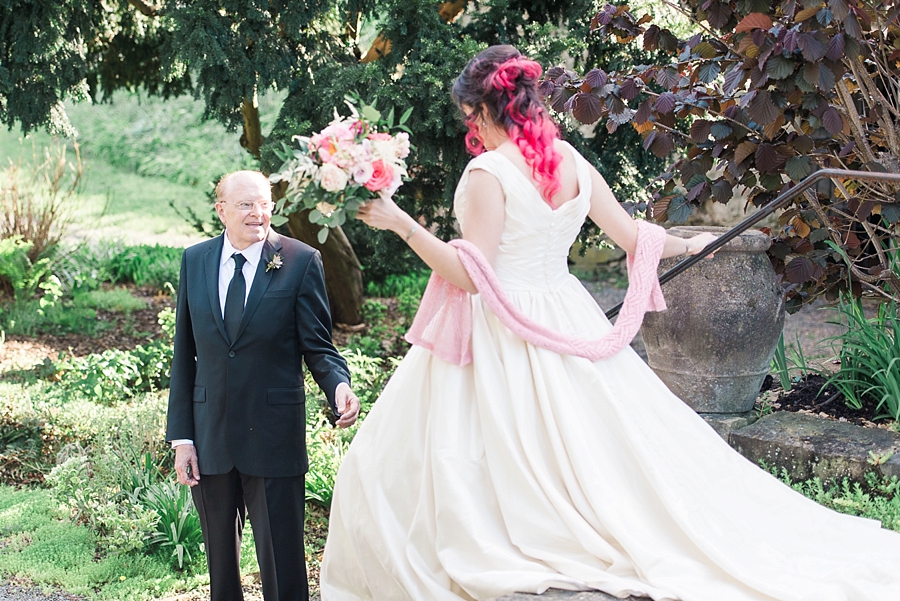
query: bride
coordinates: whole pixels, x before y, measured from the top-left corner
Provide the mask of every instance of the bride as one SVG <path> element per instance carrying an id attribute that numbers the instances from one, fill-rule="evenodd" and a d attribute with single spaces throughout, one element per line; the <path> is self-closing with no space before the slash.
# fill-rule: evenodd
<path id="1" fill-rule="evenodd" d="M 900 537 L 871 521 L 838 514 L 804 498 L 740 456 L 668 389 L 630 348 L 598 361 L 528 343 L 489 307 L 462 259 L 462 248 L 439 241 L 387 198 L 368 203 L 358 214 L 370 226 L 395 231 L 441 278 L 469 293 L 471 362 L 450 362 L 418 344 L 408 352 L 357 434 L 338 474 L 321 574 L 322 600 L 430 601 L 483 600 L 518 591 L 540 593 L 550 588 L 603 591 L 617 597 L 646 596 L 658 601 L 897 601 L 900 597 Z M 458 184 L 454 206 L 464 240 L 473 243 L 491 266 L 509 303 L 530 321 L 570 338 L 600 339 L 613 329 L 601 310 L 567 268 L 567 254 L 586 216 L 631 255 L 635 250 L 641 229 L 618 205 L 604 179 L 558 133 L 539 101 L 536 86 L 541 68 L 508 45 L 485 49 L 467 65 L 452 88 L 469 130 L 466 140 L 474 155 Z M 699 253 L 712 239 L 705 234 L 688 240 L 667 236 L 660 241 L 662 257 Z"/>

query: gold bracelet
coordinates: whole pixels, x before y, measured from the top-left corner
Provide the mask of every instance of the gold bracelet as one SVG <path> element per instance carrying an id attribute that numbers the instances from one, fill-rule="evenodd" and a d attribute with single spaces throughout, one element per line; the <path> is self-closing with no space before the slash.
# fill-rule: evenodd
<path id="1" fill-rule="evenodd" d="M 409 231 L 405 237 L 404 240 L 408 243 L 409 241 L 415 233 L 419 228 L 420 227 L 418 223 L 416 223 Z"/>

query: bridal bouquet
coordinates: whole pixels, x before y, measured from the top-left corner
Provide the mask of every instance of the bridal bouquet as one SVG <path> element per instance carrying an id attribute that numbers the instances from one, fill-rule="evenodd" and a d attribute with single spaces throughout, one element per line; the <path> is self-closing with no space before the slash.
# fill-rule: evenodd
<path id="1" fill-rule="evenodd" d="M 302 208 L 310 209 L 309 218 L 311 222 L 323 226 L 318 235 L 319 242 L 324 244 L 330 229 L 340 226 L 349 218 L 354 218 L 360 205 L 381 195 L 390 196 L 394 194 L 407 176 L 406 158 L 410 152 L 409 131 L 405 124 L 412 111 L 412 107 L 404 113 L 395 127 L 393 108 L 385 118 L 374 106 L 365 105 L 358 109 L 356 99 L 348 96 L 345 101 L 350 110 L 350 116 L 340 116 L 335 108 L 335 118 L 325 129 L 311 136 L 293 136 L 299 148 L 286 147 L 280 155 L 284 162 L 279 171 L 270 175 L 271 183 L 288 182 L 285 198 L 279 201 L 278 209 L 281 214 L 273 216 L 272 221 L 277 226 L 288 220 L 283 215 Z M 391 130 L 402 130 L 391 135 Z"/>

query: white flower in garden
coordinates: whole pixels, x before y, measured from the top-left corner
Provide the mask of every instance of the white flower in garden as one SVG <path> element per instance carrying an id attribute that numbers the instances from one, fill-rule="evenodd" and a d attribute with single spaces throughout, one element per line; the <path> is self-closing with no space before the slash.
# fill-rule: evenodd
<path id="1" fill-rule="evenodd" d="M 372 177 L 374 169 L 370 161 L 365 161 L 357 164 L 353 171 L 353 180 L 360 185 L 364 185 Z"/>
<path id="2" fill-rule="evenodd" d="M 410 149 L 409 135 L 405 132 L 399 132 L 394 137 L 394 141 L 396 149 L 396 156 L 400 159 L 404 159 L 409 155 Z"/>
<path id="3" fill-rule="evenodd" d="M 343 169 L 332 163 L 325 163 L 320 170 L 320 184 L 323 189 L 329 192 L 338 192 L 344 190 L 348 182 L 348 175 Z"/>

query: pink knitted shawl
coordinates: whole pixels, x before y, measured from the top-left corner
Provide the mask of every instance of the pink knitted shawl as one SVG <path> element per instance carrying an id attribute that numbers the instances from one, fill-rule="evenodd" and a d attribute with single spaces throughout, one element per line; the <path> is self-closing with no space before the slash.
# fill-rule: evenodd
<path id="1" fill-rule="evenodd" d="M 629 344 L 639 329 L 645 312 L 666 310 L 666 306 L 657 276 L 657 268 L 665 241 L 665 229 L 639 220 L 635 254 L 627 257 L 629 285 L 622 309 L 612 330 L 600 339 L 589 340 L 563 334 L 532 321 L 517 309 L 506 294 L 492 268 L 480 250 L 472 243 L 459 239 L 450 242 L 457 250 L 459 258 L 483 300 L 504 325 L 526 342 L 555 352 L 583 357 L 595 361 L 613 356 Z M 472 361 L 471 339 L 472 311 L 468 293 L 433 272 L 412 325 L 405 337 L 408 342 L 429 349 L 436 357 L 463 367 Z"/>

